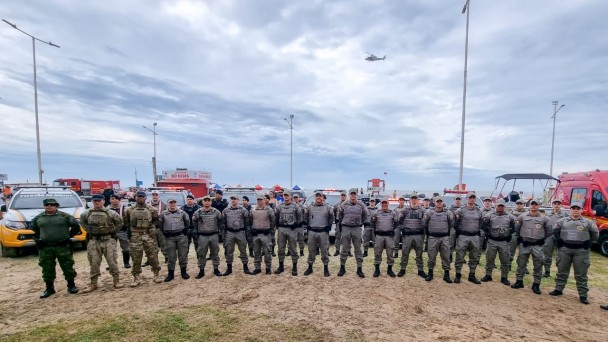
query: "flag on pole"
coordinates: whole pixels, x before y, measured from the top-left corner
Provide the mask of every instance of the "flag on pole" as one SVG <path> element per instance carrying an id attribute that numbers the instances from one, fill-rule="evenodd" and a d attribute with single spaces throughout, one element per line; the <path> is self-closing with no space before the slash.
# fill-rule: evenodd
<path id="1" fill-rule="evenodd" d="M 388 175 L 388 171 L 387 173 L 385 170 L 384 175 Z"/>

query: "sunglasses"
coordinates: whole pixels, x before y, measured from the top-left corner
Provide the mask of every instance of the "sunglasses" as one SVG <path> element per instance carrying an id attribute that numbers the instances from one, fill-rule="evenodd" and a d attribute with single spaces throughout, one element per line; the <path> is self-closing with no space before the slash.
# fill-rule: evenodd
<path id="1" fill-rule="evenodd" d="M 56 206 L 56 204 L 44 204 L 44 206 Z"/>
<path id="2" fill-rule="evenodd" d="M 211 199 L 203 199 L 203 201 L 208 202 L 206 201 L 211 201 Z"/>

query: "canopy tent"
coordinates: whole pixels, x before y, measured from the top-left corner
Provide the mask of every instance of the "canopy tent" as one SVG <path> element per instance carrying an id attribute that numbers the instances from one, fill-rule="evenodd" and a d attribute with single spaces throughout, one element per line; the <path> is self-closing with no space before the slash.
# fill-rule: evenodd
<path id="1" fill-rule="evenodd" d="M 221 189 L 222 189 L 222 186 L 218 185 L 220 184 L 215 184 L 212 188 L 216 190 Z"/>
<path id="2" fill-rule="evenodd" d="M 535 190 L 537 181 L 540 185 L 544 195 L 548 187 L 550 181 L 560 182 L 559 180 L 549 175 L 542 173 L 517 173 L 515 174 L 504 174 L 495 178 L 496 181 L 495 188 L 492 193 L 491 198 L 498 191 L 498 198 L 503 198 L 507 201 L 515 201 L 520 198 L 519 192 L 514 190 L 518 180 L 532 180 L 532 198 L 535 198 Z M 502 193 L 508 181 L 513 181 L 513 185 L 509 193 L 506 198 Z"/>
<path id="3" fill-rule="evenodd" d="M 281 186 L 277 184 L 277 186 L 276 184 L 273 188 L 273 191 L 278 191 L 282 190 L 282 187 Z"/>
<path id="4" fill-rule="evenodd" d="M 262 186 L 258 184 L 258 185 L 255 186 L 255 190 L 259 191 L 263 190 L 263 187 Z"/>
<path id="5" fill-rule="evenodd" d="M 293 190 L 297 190 L 295 191 L 300 190 L 302 189 L 296 184 L 292 189 Z"/>

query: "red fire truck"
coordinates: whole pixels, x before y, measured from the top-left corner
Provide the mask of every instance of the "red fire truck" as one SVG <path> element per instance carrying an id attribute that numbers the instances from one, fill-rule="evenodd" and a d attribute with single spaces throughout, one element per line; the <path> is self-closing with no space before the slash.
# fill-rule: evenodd
<path id="1" fill-rule="evenodd" d="M 57 179 L 53 181 L 53 185 L 58 186 L 68 186 L 80 196 L 90 196 L 95 194 L 99 194 L 103 193 L 104 189 L 109 188 L 113 189 L 116 194 L 120 192 L 120 180 L 87 180 L 79 179 L 67 178 L 65 179 Z"/>
<path id="2" fill-rule="evenodd" d="M 205 196 L 209 194 L 208 183 L 211 179 L 211 172 L 205 171 L 199 171 L 189 170 L 185 168 L 176 168 L 178 169 L 167 171 L 163 171 L 163 179 L 156 182 L 158 187 L 166 187 L 186 190 L 192 193 L 197 198 Z"/>

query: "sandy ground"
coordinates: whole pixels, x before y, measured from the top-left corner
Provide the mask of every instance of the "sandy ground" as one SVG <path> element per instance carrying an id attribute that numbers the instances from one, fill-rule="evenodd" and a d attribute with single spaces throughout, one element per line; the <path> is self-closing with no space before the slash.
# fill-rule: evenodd
<path id="1" fill-rule="evenodd" d="M 524 340 L 547 341 L 565 340 L 596 341 L 606 338 L 603 328 L 608 312 L 599 309 L 598 304 L 608 303 L 608 290 L 592 288 L 590 294 L 591 305 L 580 305 L 575 290 L 567 289 L 563 297 L 554 298 L 548 295 L 553 286 L 553 280 L 543 280 L 542 295 L 534 295 L 529 288 L 514 290 L 495 281 L 477 286 L 466 281 L 460 284 L 445 284 L 440 277 L 428 283 L 416 275 L 411 261 L 405 278 L 388 278 L 384 271 L 380 278 L 372 278 L 372 258 L 365 258 L 366 279 L 359 279 L 354 272 L 354 258 L 348 261 L 349 272 L 342 278 L 336 276 L 339 262 L 337 257 L 331 257 L 331 277 L 323 278 L 320 260 L 315 265 L 315 273 L 304 278 L 305 262 L 300 263 L 300 276 L 292 277 L 290 263 L 283 275 L 244 275 L 239 261 L 235 262 L 235 273 L 228 277 L 206 276 L 199 280 L 194 279 L 197 269 L 192 249 L 188 269 L 192 279 L 183 280 L 179 277 L 169 283 L 156 284 L 152 281 L 150 268 L 144 268 L 144 284 L 137 288 L 112 289 L 110 275 L 103 270 L 100 290 L 90 294 L 68 295 L 63 277 L 56 281 L 57 294 L 44 300 L 38 298 L 43 288 L 36 254 L 18 258 L 0 258 L 0 337 L 33 327 L 82 317 L 88 319 L 114 313 L 138 312 L 143 313 L 166 309 L 177 309 L 193 305 L 208 304 L 223 308 L 237 308 L 253 315 L 264 314 L 277 322 L 311 324 L 329 333 L 328 339 L 352 340 L 354 336 L 368 340 L 451 340 L 455 341 L 476 340 Z M 77 284 L 82 291 L 87 285 L 89 272 L 85 251 L 76 251 L 75 256 L 78 274 Z M 127 286 L 131 279 L 130 271 L 121 267 L 122 282 Z M 212 273 L 209 261 L 206 274 Z M 279 262 L 273 258 L 273 270 Z M 161 274 L 167 273 L 164 265 Z M 220 269 L 226 269 L 223 262 Z"/>

